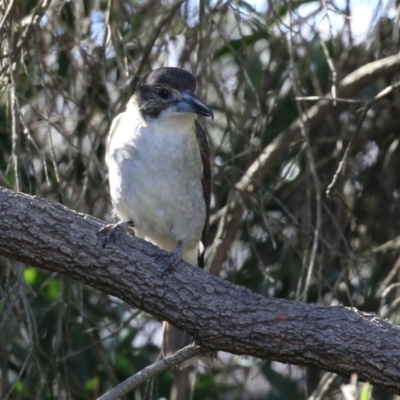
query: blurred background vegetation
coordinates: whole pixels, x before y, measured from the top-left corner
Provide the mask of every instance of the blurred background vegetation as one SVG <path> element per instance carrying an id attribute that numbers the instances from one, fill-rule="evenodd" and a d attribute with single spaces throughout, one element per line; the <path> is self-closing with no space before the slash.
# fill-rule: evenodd
<path id="1" fill-rule="evenodd" d="M 400 273 L 399 242 L 393 241 L 400 233 L 400 101 L 396 90 L 374 103 L 361 121 L 365 103 L 336 102 L 315 124 L 301 118 L 301 134 L 285 138 L 286 129 L 306 111 L 320 101 L 299 101 L 299 97 L 332 95 L 340 80 L 364 65 L 399 52 L 398 1 L 323 0 L 319 1 L 233 1 L 211 0 L 192 1 L 76 0 L 4 0 L 0 2 L 0 185 L 57 201 L 73 209 L 113 222 L 104 157 L 106 137 L 113 117 L 123 110 L 139 79 L 150 70 L 162 66 L 179 66 L 192 72 L 198 79 L 199 94 L 215 111 L 215 121 L 201 120 L 213 149 L 213 187 L 212 214 L 207 246 L 207 263 L 212 273 L 264 295 L 321 304 L 353 306 L 399 323 Z M 156 360 L 160 352 L 162 323 L 112 297 L 65 277 L 0 258 L 0 399 L 93 399 Z M 193 399 L 369 399 L 395 399 L 393 395 L 320 370 L 223 354 L 212 369 L 199 368 L 191 373 Z M 125 399 L 152 399 L 169 398 L 174 373 L 168 372 L 147 383 Z M 400 78 L 392 71 L 360 87 L 351 98 L 369 100 Z M 265 148 L 270 152 L 278 139 L 284 151 L 270 158 L 269 166 L 246 185 L 241 185 L 248 169 Z M 355 138 L 344 167 L 329 197 L 325 193 L 351 139 Z"/>

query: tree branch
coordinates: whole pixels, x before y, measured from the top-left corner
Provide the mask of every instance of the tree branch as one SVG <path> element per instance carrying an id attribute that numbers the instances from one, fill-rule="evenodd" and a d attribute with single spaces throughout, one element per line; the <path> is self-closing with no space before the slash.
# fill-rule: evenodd
<path id="1" fill-rule="evenodd" d="M 242 221 L 242 217 L 244 210 L 239 193 L 245 193 L 249 190 L 254 191 L 254 184 L 257 184 L 272 170 L 288 149 L 301 135 L 301 127 L 302 121 L 306 121 L 310 130 L 316 126 L 335 106 L 334 102 L 327 100 L 322 100 L 307 110 L 303 115 L 299 117 L 286 129 L 277 135 L 273 141 L 264 148 L 235 185 L 236 192 L 230 207 L 230 214 L 235 217 L 230 217 L 224 228 L 224 235 L 218 246 L 213 252 L 213 258 L 211 261 L 210 271 L 215 275 L 219 275 L 222 264 L 226 259 L 227 255 L 236 232 Z M 345 98 L 353 95 L 373 82 L 380 78 L 400 71 L 400 55 L 395 54 L 384 59 L 375 61 L 363 66 L 346 77 L 339 83 L 337 91 L 337 97 Z M 226 223 L 221 219 L 220 224 Z"/>
<path id="2" fill-rule="evenodd" d="M 400 394 L 400 328 L 373 315 L 342 307 L 324 307 L 292 301 L 264 297 L 220 279 L 199 268 L 194 268 L 183 261 L 169 274 L 161 278 L 161 269 L 154 260 L 164 252 L 151 244 L 128 235 L 123 235 L 118 242 L 103 249 L 96 246 L 96 233 L 103 223 L 92 217 L 75 212 L 57 203 L 0 188 L 0 255 L 38 267 L 65 274 L 122 300 L 161 319 L 169 321 L 193 335 L 197 344 L 214 349 L 288 363 L 318 367 L 343 375 L 357 373 L 360 378 L 394 393 Z"/>
<path id="3" fill-rule="evenodd" d="M 151 365 L 145 368 L 136 374 L 125 380 L 105 394 L 99 397 L 97 400 L 116 400 L 125 394 L 133 390 L 149 379 L 180 364 L 196 355 L 201 353 L 201 347 L 191 344 L 182 349 L 170 356 L 164 359 L 162 359 Z"/>

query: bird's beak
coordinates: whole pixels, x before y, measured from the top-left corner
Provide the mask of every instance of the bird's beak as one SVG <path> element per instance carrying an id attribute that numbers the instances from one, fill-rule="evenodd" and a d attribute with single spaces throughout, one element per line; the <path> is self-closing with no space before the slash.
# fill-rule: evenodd
<path id="1" fill-rule="evenodd" d="M 214 115 L 212 110 L 197 97 L 193 92 L 189 91 L 184 91 L 182 94 L 182 99 L 177 102 L 177 111 L 182 112 L 188 112 L 205 116 L 210 117 L 214 120 Z"/>

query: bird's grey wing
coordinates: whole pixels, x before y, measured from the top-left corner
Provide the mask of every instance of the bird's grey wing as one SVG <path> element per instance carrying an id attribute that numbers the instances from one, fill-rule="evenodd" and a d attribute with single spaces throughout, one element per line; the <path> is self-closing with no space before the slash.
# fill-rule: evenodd
<path id="1" fill-rule="evenodd" d="M 206 209 L 206 216 L 203 229 L 201 241 L 202 241 L 203 247 L 205 247 L 205 238 L 209 223 L 210 211 L 211 189 L 212 178 L 211 175 L 210 152 L 206 135 L 204 131 L 196 119 L 195 123 L 196 129 L 196 135 L 200 150 L 202 165 L 202 174 L 201 178 L 204 196 L 205 205 Z M 200 267 L 204 269 L 204 248 L 199 250 L 198 262 Z"/>
<path id="2" fill-rule="evenodd" d="M 118 116 L 113 119 L 109 133 L 107 140 L 106 151 L 106 155 L 105 159 L 106 161 L 106 165 L 108 165 L 108 154 L 110 146 L 110 144 L 115 133 L 119 125 L 123 115 L 123 113 L 120 113 Z"/>

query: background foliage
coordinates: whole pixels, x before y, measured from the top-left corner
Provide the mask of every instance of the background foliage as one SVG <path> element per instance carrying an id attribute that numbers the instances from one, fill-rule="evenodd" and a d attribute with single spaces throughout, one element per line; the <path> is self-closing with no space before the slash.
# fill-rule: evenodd
<path id="1" fill-rule="evenodd" d="M 399 94 L 395 91 L 374 104 L 361 122 L 363 103 L 338 102 L 324 118 L 312 127 L 304 120 L 302 136 L 286 143 L 285 155 L 273 161 L 273 167 L 244 190 L 237 184 L 256 157 L 305 111 L 318 101 L 301 101 L 298 97 L 330 95 L 341 79 L 363 65 L 399 52 L 399 24 L 395 2 L 348 1 L 270 1 L 262 2 L 228 1 L 41 0 L 0 1 L 0 185 L 55 200 L 82 212 L 113 222 L 104 158 L 106 137 L 112 118 L 123 109 L 141 76 L 159 66 L 180 66 L 193 72 L 198 79 L 199 94 L 215 111 L 215 122 L 202 120 L 213 148 L 213 203 L 207 254 L 208 265 L 213 273 L 265 295 L 328 305 L 341 304 L 372 312 L 399 323 L 399 246 L 395 239 L 400 229 Z M 69 279 L 0 258 L 0 398 L 5 399 L 93 399 L 159 357 L 161 323 L 111 297 Z M 340 399 L 357 389 L 357 381 L 340 377 L 316 370 L 224 354 L 212 369 L 193 371 L 193 399 Z M 173 375 L 171 371 L 144 385 L 130 399 L 155 399 L 169 396 Z M 370 100 L 399 77 L 392 73 L 360 89 L 354 98 Z M 356 139 L 330 197 L 324 194 L 352 137 Z M 353 398 L 370 398 L 369 388 L 359 386 Z M 388 399 L 394 397 L 373 387 L 373 398 Z"/>

